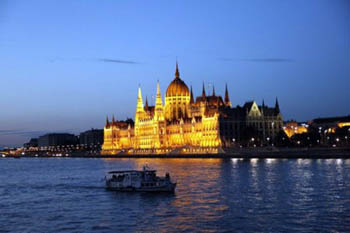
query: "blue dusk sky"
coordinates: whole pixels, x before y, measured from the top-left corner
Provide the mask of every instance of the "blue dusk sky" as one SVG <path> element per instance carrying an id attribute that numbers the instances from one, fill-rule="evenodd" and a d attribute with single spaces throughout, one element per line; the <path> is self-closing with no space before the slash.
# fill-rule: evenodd
<path id="1" fill-rule="evenodd" d="M 118 120 L 134 117 L 138 85 L 142 88 L 143 97 L 153 103 L 156 90 L 156 83 L 159 79 L 163 97 L 168 85 L 174 77 L 176 57 L 178 59 L 181 77 L 188 86 L 192 85 L 196 96 L 200 94 L 203 81 L 207 88 L 214 85 L 217 94 L 223 94 L 227 82 L 232 105 L 241 105 L 250 100 L 256 100 L 260 105 L 264 98 L 266 104 L 273 105 L 277 96 L 285 120 L 292 119 L 303 121 L 319 117 L 350 115 L 350 0 L 308 0 L 206 1 L 202 0 L 194 1 L 137 1 L 37 0 L 0 0 L 0 145 L 20 145 L 31 138 L 50 132 L 66 132 L 77 133 L 92 128 L 103 128 L 106 116 L 114 114 Z"/>

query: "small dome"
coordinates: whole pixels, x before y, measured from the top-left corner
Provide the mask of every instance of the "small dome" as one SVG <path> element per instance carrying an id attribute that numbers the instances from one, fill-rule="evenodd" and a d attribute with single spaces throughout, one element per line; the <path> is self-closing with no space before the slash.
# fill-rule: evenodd
<path id="1" fill-rule="evenodd" d="M 190 93 L 188 88 L 184 81 L 180 79 L 179 74 L 178 65 L 176 62 L 176 67 L 175 78 L 170 84 L 167 89 L 166 93 L 166 97 L 177 96 L 190 96 Z"/>

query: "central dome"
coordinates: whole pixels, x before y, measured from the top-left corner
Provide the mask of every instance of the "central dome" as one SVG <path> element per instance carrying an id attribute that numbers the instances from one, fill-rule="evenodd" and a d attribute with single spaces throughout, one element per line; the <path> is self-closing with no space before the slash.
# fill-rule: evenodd
<path id="1" fill-rule="evenodd" d="M 190 93 L 188 88 L 184 81 L 180 79 L 179 74 L 178 68 L 178 64 L 176 62 L 176 67 L 175 78 L 170 84 L 167 89 L 166 93 L 166 97 L 179 96 L 190 96 Z"/>

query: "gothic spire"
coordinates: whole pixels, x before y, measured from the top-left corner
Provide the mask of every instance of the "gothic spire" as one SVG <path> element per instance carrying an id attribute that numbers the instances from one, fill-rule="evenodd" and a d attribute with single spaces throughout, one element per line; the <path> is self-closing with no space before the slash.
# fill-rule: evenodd
<path id="1" fill-rule="evenodd" d="M 158 108 L 163 106 L 162 101 L 161 93 L 160 88 L 159 81 L 157 81 L 157 88 L 156 99 L 155 108 Z"/>
<path id="2" fill-rule="evenodd" d="M 137 104 L 137 108 L 136 112 L 143 112 L 144 110 L 142 96 L 141 92 L 141 88 L 139 85 L 138 93 Z"/>
<path id="3" fill-rule="evenodd" d="M 194 99 L 193 94 L 192 86 L 191 84 L 190 98 L 190 103 L 193 104 L 194 103 Z"/>
<path id="4" fill-rule="evenodd" d="M 265 106 L 264 102 L 264 98 L 262 101 L 261 111 L 263 114 Z"/>
<path id="5" fill-rule="evenodd" d="M 109 124 L 108 116 L 106 116 L 106 125 L 104 126 L 109 127 L 110 123 Z"/>
<path id="6" fill-rule="evenodd" d="M 279 103 L 278 102 L 278 98 L 276 97 L 275 107 L 275 111 L 278 113 L 280 113 Z"/>
<path id="7" fill-rule="evenodd" d="M 164 119 L 163 110 L 163 106 L 161 94 L 160 88 L 159 81 L 157 81 L 157 91 L 156 95 L 155 110 L 154 118 L 160 120 Z"/>
<path id="8" fill-rule="evenodd" d="M 145 112 L 146 111 L 150 110 L 149 109 L 148 103 L 148 99 L 146 95 L 145 107 L 144 105 Z"/>
<path id="9" fill-rule="evenodd" d="M 224 101 L 226 106 L 230 106 L 231 108 L 231 103 L 229 98 L 228 87 L 227 89 L 227 84 L 226 82 L 225 91 L 225 96 Z"/>
<path id="10" fill-rule="evenodd" d="M 213 94 L 211 95 L 215 96 L 215 88 L 213 84 Z"/>
<path id="11" fill-rule="evenodd" d="M 204 99 L 206 97 L 205 88 L 204 81 L 203 83 L 202 96 Z"/>
<path id="12" fill-rule="evenodd" d="M 112 120 L 113 125 L 115 122 L 115 118 L 113 113 Z"/>

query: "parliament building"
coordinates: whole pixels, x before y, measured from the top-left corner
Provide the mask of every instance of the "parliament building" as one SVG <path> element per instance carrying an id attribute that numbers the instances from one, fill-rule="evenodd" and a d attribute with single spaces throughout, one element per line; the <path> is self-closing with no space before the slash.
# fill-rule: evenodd
<path id="1" fill-rule="evenodd" d="M 257 146 L 271 142 L 282 129 L 283 122 L 277 99 L 275 107 L 271 108 L 264 105 L 264 101 L 260 107 L 255 101 L 247 102 L 242 106 L 232 107 L 228 90 L 226 85 L 224 98 L 216 94 L 214 86 L 211 95 L 207 94 L 203 83 L 202 95 L 195 98 L 192 91 L 180 77 L 177 63 L 175 77 L 166 90 L 164 105 L 159 83 L 157 83 L 156 97 L 154 106 L 149 105 L 147 97 L 144 104 L 140 86 L 138 92 L 136 111 L 134 120 L 116 121 L 113 117 L 110 122 L 107 117 L 104 129 L 104 143 L 102 149 L 102 154 L 116 154 L 121 153 L 144 154 L 199 153 L 223 153 L 225 148 L 235 147 L 244 143 L 249 146 Z"/>

